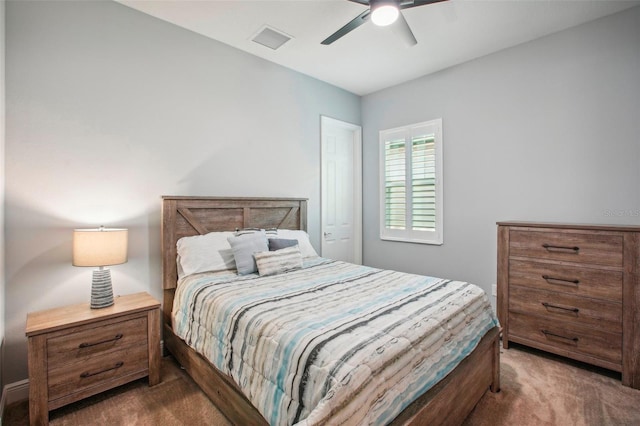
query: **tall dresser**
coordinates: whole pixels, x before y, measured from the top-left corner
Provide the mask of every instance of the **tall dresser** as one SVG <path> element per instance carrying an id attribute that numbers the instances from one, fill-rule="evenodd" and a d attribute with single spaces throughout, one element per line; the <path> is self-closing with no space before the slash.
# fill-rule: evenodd
<path id="1" fill-rule="evenodd" d="M 503 330 L 503 346 L 507 349 L 511 341 L 616 371 L 622 372 L 622 384 L 640 389 L 640 226 L 579 225 L 519 222 L 498 222 L 498 314 Z"/>

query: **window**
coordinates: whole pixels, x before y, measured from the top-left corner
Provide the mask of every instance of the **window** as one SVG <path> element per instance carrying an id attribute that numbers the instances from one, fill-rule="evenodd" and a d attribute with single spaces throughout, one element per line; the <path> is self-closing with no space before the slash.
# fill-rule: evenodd
<path id="1" fill-rule="evenodd" d="M 380 172 L 381 207 L 380 239 L 391 240 L 430 244 L 443 244 L 442 167 L 442 119 L 437 119 L 404 127 L 380 131 Z"/>

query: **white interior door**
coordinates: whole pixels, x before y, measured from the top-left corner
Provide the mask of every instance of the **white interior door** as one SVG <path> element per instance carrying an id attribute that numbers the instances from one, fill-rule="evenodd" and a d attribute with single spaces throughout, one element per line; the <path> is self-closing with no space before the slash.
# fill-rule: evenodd
<path id="1" fill-rule="evenodd" d="M 353 124 L 321 116 L 322 162 L 322 192 L 322 222 L 321 253 L 323 257 L 360 264 L 362 260 L 362 192 L 361 127 Z"/>

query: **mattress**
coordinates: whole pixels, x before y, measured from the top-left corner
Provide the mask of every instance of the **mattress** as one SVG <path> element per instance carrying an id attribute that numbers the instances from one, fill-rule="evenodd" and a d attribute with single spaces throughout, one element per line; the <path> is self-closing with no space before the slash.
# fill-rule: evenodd
<path id="1" fill-rule="evenodd" d="M 256 274 L 241 276 L 231 272 L 195 274 L 181 279 L 176 290 L 172 315 L 174 332 L 222 372 L 232 378 L 245 395 L 271 425 L 369 424 L 382 425 L 391 421 L 412 402 L 452 371 L 477 345 L 486 332 L 498 324 L 485 292 L 477 286 L 464 282 L 384 270 L 321 258 L 305 260 L 303 268 L 278 275 L 262 277 Z"/>

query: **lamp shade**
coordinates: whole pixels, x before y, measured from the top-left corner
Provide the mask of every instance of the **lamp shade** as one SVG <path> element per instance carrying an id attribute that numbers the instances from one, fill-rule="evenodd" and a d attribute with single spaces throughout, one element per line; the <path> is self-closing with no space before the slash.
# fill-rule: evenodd
<path id="1" fill-rule="evenodd" d="M 73 259 L 72 264 L 75 266 L 89 266 L 93 267 L 106 266 L 120 264 L 127 262 L 128 256 L 127 250 L 128 229 L 102 228 L 95 229 L 76 229 L 73 233 Z"/>

